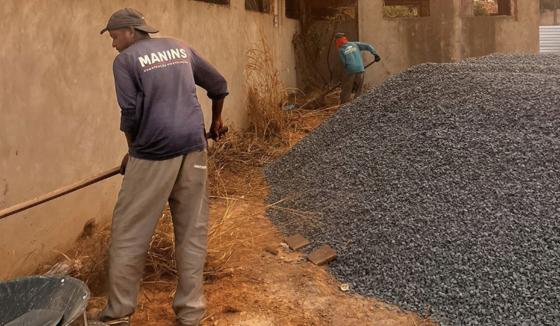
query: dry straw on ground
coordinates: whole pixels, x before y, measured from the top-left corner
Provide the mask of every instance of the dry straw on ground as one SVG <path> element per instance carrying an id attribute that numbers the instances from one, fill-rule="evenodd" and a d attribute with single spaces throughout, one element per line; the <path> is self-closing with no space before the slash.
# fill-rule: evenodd
<path id="1" fill-rule="evenodd" d="M 246 74 L 246 83 L 248 90 L 248 115 L 250 126 L 253 131 L 258 137 L 265 138 L 280 136 L 282 131 L 286 129 L 288 121 L 288 115 L 283 111 L 283 107 L 287 99 L 287 92 L 281 80 L 279 72 L 275 67 L 274 55 L 264 35 L 262 33 L 258 44 L 247 52 L 248 61 L 245 72 Z"/>

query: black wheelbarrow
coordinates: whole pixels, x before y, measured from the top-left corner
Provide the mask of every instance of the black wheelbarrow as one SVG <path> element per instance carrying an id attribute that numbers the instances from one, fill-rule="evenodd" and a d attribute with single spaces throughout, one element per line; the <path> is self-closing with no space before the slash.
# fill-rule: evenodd
<path id="1" fill-rule="evenodd" d="M 84 313 L 90 296 L 89 288 L 82 281 L 66 276 L 32 276 L 4 282 L 0 282 L 0 326 L 62 326 L 69 325 Z"/>

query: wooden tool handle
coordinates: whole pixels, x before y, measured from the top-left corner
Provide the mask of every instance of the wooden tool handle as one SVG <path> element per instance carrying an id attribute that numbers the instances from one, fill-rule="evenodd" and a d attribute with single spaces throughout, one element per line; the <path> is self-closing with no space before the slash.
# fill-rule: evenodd
<path id="1" fill-rule="evenodd" d="M 107 179 L 120 173 L 120 166 L 101 173 L 68 186 L 59 189 L 36 198 L 16 205 L 2 210 L 0 210 L 0 220 L 9 216 L 23 211 L 41 204 L 52 200 L 78 190 L 101 181 Z"/>

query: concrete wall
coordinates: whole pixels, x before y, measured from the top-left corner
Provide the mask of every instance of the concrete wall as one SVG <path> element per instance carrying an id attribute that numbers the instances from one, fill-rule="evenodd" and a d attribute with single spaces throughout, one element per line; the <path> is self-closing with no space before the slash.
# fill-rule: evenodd
<path id="1" fill-rule="evenodd" d="M 383 18 L 383 0 L 359 0 L 360 40 L 374 44 L 384 61 L 369 68 L 366 77 L 366 81 L 377 86 L 389 76 L 404 70 L 413 65 L 426 62 L 450 62 L 473 56 L 480 56 L 498 52 L 534 52 L 538 52 L 539 44 L 538 30 L 540 13 L 538 1 L 512 0 L 513 8 L 511 16 L 497 16 L 475 17 L 472 13 L 472 0 L 430 0 L 430 17 Z"/>
<path id="2" fill-rule="evenodd" d="M 125 139 L 119 131 L 119 110 L 116 103 L 111 67 L 115 54 L 108 35 L 99 36 L 99 32 L 112 12 L 125 6 L 137 8 L 145 14 L 149 23 L 159 28 L 162 34 L 182 38 L 198 50 L 224 74 L 229 82 L 231 95 L 227 99 L 224 116 L 229 126 L 244 126 L 246 94 L 244 82 L 245 53 L 262 31 L 273 48 L 287 86 L 295 86 L 295 62 L 291 42 L 298 22 L 280 17 L 276 28 L 272 15 L 245 11 L 244 0 L 231 0 L 231 6 L 220 6 L 192 0 L 107 0 L 85 1 L 61 0 L 2 0 L 0 7 L 0 26 L 3 36 L 3 45 L 0 49 L 0 106 L 2 110 L 0 117 L 0 209 L 9 207 L 118 165 L 126 149 Z M 119 176 L 57 200 L 0 221 L 0 280 L 31 272 L 38 266 L 72 245 L 88 220 L 94 219 L 103 224 L 108 224 L 121 180 Z M 209 103 L 201 91 L 199 96 L 208 114 Z"/>
<path id="3" fill-rule="evenodd" d="M 551 26 L 560 24 L 560 10 L 557 10 L 555 15 L 554 10 L 546 10 L 541 13 L 540 24 L 542 26 Z"/>

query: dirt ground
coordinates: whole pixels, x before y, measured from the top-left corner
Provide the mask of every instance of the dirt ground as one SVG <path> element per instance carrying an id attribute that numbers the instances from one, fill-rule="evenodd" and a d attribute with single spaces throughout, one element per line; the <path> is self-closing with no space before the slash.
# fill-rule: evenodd
<path id="1" fill-rule="evenodd" d="M 282 238 L 265 216 L 265 204 L 252 199 L 248 200 L 239 200 L 233 203 L 223 199 L 216 199 L 212 204 L 211 211 L 213 215 L 221 215 L 228 205 L 234 220 L 237 216 L 244 222 L 243 231 L 235 235 L 244 239 L 244 244 L 234 249 L 233 254 L 222 270 L 214 276 L 206 279 L 205 290 L 208 302 L 208 317 L 204 320 L 203 325 L 243 325 L 250 326 L 281 325 L 379 325 L 389 326 L 406 325 L 435 325 L 419 317 L 373 299 L 368 299 L 352 294 L 341 292 L 339 283 L 324 268 L 313 265 L 297 252 L 291 252 L 279 245 Z M 171 305 L 175 284 L 173 279 L 163 279 L 144 282 L 138 308 L 132 319 L 132 325 L 174 325 L 174 316 Z M 104 298 L 96 298 L 91 301 L 90 307 L 102 308 L 104 302 Z M 275 255 L 265 250 L 269 245 L 279 249 L 279 253 Z"/>
<path id="2" fill-rule="evenodd" d="M 283 325 L 347 325 L 412 326 L 437 325 L 431 321 L 371 298 L 366 298 L 341 290 L 341 285 L 331 276 L 326 268 L 313 265 L 300 253 L 293 252 L 281 245 L 283 238 L 266 216 L 266 210 L 276 208 L 266 204 L 267 187 L 262 175 L 262 165 L 274 157 L 284 152 L 333 112 L 331 108 L 322 112 L 307 113 L 293 117 L 297 122 L 286 137 L 284 144 L 271 151 L 251 143 L 225 140 L 221 154 L 210 155 L 210 159 L 224 161 L 215 165 L 209 182 L 215 182 L 211 187 L 209 253 L 205 276 L 205 291 L 208 303 L 208 313 L 202 325 L 244 325 L 248 326 Z M 152 248 L 149 254 L 145 280 L 143 284 L 136 313 L 132 316 L 132 325 L 174 325 L 174 314 L 171 307 L 175 284 L 172 247 L 171 225 L 162 221 L 152 243 Z M 67 254 L 60 263 L 70 265 L 71 273 L 87 282 L 93 293 L 88 309 L 91 314 L 104 306 L 106 248 L 108 241 L 108 229 L 98 230 L 93 226 L 86 229 L 75 250 Z M 232 155 L 228 157 L 228 153 L 244 150 L 246 155 Z M 163 220 L 169 220 L 167 211 Z M 54 268 L 45 265 L 44 270 Z"/>

